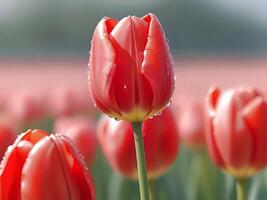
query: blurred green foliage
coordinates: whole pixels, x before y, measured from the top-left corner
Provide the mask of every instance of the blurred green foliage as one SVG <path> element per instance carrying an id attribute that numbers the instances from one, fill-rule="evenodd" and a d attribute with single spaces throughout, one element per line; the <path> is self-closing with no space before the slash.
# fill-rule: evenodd
<path id="1" fill-rule="evenodd" d="M 176 52 L 180 55 L 194 55 L 232 53 L 244 53 L 255 54 L 266 50 L 267 44 L 267 29 L 259 25 L 245 17 L 232 13 L 225 12 L 218 7 L 208 1 L 178 1 L 174 0 L 158 1 L 151 1 L 134 3 L 130 1 L 121 1 L 117 0 L 109 1 L 92 1 L 86 0 L 69 1 L 55 0 L 39 1 L 27 0 L 22 4 L 18 1 L 13 2 L 13 9 L 6 10 L 4 17 L 0 22 L 0 56 L 44 55 L 58 56 L 62 54 L 80 55 L 86 57 L 90 46 L 90 40 L 96 25 L 103 16 L 109 16 L 119 19 L 125 16 L 132 15 L 142 16 L 149 12 L 153 12 L 157 14 L 166 32 L 172 52 Z"/>

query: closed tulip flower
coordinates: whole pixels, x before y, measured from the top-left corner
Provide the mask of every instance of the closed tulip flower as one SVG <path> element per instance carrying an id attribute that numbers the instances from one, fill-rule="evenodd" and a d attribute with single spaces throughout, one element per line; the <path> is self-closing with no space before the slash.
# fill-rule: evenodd
<path id="1" fill-rule="evenodd" d="M 4 118 L 0 117 L 0 157 L 1 160 L 8 146 L 12 144 L 15 140 L 17 135 L 16 134 L 14 127 L 9 123 L 6 121 L 1 121 L 2 120 L 7 120 Z"/>
<path id="2" fill-rule="evenodd" d="M 175 160 L 177 156 L 179 138 L 174 117 L 169 107 L 162 112 L 162 114 L 151 119 L 144 121 L 142 129 L 145 149 L 148 175 L 149 178 L 155 178 L 166 172 L 170 166 Z M 134 138 L 133 133 L 133 129 L 130 123 L 125 121 L 119 121 L 106 117 L 102 117 L 99 123 L 97 135 L 103 152 L 110 164 L 113 170 L 125 176 L 133 179 L 137 178 L 137 173 Z"/>
<path id="3" fill-rule="evenodd" d="M 92 177 L 87 171 L 85 166 L 79 154 L 68 138 L 58 135 L 49 135 L 45 131 L 39 130 L 29 131 L 19 136 L 13 145 L 9 147 L 1 164 L 0 173 L 0 199 L 3 200 L 52 200 L 56 199 L 61 200 L 94 200 L 95 196 Z"/>
<path id="4" fill-rule="evenodd" d="M 96 105 L 105 113 L 112 117 L 130 121 L 141 121 L 156 114 L 162 110 L 169 104 L 174 88 L 174 75 L 172 65 L 171 57 L 163 30 L 157 18 L 154 14 L 149 14 L 141 18 L 134 16 L 128 16 L 119 21 L 106 17 L 101 20 L 97 26 L 93 36 L 89 62 L 89 87 L 91 95 Z"/>
<path id="5" fill-rule="evenodd" d="M 62 117 L 58 119 L 57 119 L 54 126 L 54 130 L 55 132 L 66 136 L 73 141 L 76 146 L 80 151 L 85 158 L 86 164 L 90 165 L 94 162 L 96 152 L 97 144 L 95 125 L 95 123 L 92 119 L 85 117 Z"/>
<path id="6" fill-rule="evenodd" d="M 266 99 L 257 91 L 253 89 L 231 89 L 222 91 L 214 87 L 209 94 L 207 100 L 208 123 L 207 144 L 212 158 L 217 165 L 238 179 L 243 179 L 253 175 L 267 166 L 267 158 L 266 154 L 267 150 L 267 103 Z"/>
<path id="7" fill-rule="evenodd" d="M 178 122 L 178 126 L 181 139 L 187 146 L 193 149 L 201 149 L 205 147 L 205 125 L 204 120 L 205 122 L 204 102 L 203 102 L 196 100 L 191 99 L 191 100 L 187 99 L 186 103 L 185 101 L 181 102 L 181 106 L 179 108 L 176 113 Z"/>

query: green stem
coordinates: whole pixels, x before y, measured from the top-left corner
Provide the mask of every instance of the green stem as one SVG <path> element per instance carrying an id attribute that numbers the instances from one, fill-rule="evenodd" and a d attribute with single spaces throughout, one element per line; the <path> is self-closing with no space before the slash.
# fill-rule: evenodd
<path id="1" fill-rule="evenodd" d="M 247 200 L 247 190 L 246 192 L 247 179 L 236 179 L 236 190 L 237 200 Z"/>
<path id="2" fill-rule="evenodd" d="M 150 179 L 149 182 L 149 186 L 150 200 L 155 200 L 155 180 L 154 179 Z"/>
<path id="3" fill-rule="evenodd" d="M 136 156 L 138 172 L 139 184 L 140 194 L 141 200 L 149 200 L 149 192 L 147 174 L 146 162 L 145 153 L 143 140 L 142 133 L 142 122 L 133 122 L 134 136 L 135 142 Z"/>

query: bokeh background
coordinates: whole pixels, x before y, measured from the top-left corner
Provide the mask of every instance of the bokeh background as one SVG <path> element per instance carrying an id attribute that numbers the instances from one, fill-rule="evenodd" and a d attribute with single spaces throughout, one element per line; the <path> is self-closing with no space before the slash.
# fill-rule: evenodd
<path id="1" fill-rule="evenodd" d="M 99 0 L 95 1 L 89 0 L 48 0 L 44 1 L 32 0 L 0 0 L 0 116 L 5 115 L 7 111 L 18 118 L 22 118 L 23 109 L 28 104 L 32 105 L 36 98 L 29 103 L 22 104 L 24 96 L 37 96 L 47 103 L 46 106 L 54 110 L 45 120 L 25 120 L 18 128 L 18 132 L 24 131 L 28 128 L 36 127 L 45 129 L 49 131 L 53 130 L 53 123 L 58 117 L 67 116 L 76 116 L 79 112 L 94 118 L 99 116 L 90 99 L 87 87 L 87 67 L 90 42 L 94 29 L 99 21 L 104 15 L 119 19 L 129 15 L 143 16 L 149 12 L 156 13 L 165 31 L 173 57 L 176 73 L 176 91 L 173 98 L 173 107 L 176 107 L 175 112 L 179 112 L 187 100 L 202 102 L 209 88 L 214 85 L 224 88 L 248 85 L 258 87 L 265 93 L 267 80 L 267 2 L 263 1 L 243 0 L 228 1 L 222 0 L 213 1 L 181 0 Z M 157 199 L 230 199 L 234 197 L 233 181 L 230 177 L 217 170 L 211 163 L 205 152 L 199 152 L 181 144 L 179 155 L 176 162 L 169 172 L 157 181 Z M 138 187 L 136 182 L 127 180 L 112 172 L 99 149 L 95 163 L 90 167 L 95 178 L 98 200 L 138 199 Z M 250 194 L 250 199 L 262 199 L 266 197 L 267 179 L 267 174 L 263 173 L 252 180 L 252 188 Z M 37 113 L 34 118 L 38 118 L 38 111 L 31 111 Z M 207 184 L 206 188 L 198 187 Z"/>
<path id="2" fill-rule="evenodd" d="M 96 0 L 98 1 L 84 0 L 71 1 L 53 0 L 41 1 L 27 0 L 22 3 L 18 0 L 1 0 L 0 17 L 0 32 L 1 36 L 0 40 L 1 44 L 0 51 L 2 56 L 52 56 L 69 55 L 74 56 L 87 57 L 90 39 L 97 22 L 104 16 L 111 16 L 119 19 L 125 16 L 132 15 L 142 16 L 149 12 L 155 12 L 162 23 L 170 42 L 169 44 L 173 53 L 180 56 L 221 55 L 266 55 L 267 43 L 266 2 L 262 1 L 256 2 L 252 0 L 241 0 L 229 1 L 219 0 L 215 1 L 173 0 L 137 0 L 133 1 L 115 0 Z"/>

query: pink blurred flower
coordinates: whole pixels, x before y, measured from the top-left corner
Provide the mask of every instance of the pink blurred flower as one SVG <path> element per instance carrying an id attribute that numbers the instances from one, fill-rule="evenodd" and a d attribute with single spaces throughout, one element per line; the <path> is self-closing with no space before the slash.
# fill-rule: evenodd
<path id="1" fill-rule="evenodd" d="M 67 86 L 63 87 L 62 85 L 61 87 L 55 88 L 51 88 L 51 90 L 48 94 L 48 102 L 49 106 L 48 106 L 50 114 L 53 116 L 68 116 L 79 113 L 86 113 L 92 111 L 92 102 L 90 102 L 90 98 L 88 90 L 79 88 L 75 88 Z"/>
<path id="2" fill-rule="evenodd" d="M 178 123 L 178 127 L 182 142 L 183 142 L 191 148 L 199 148 L 205 147 L 205 121 L 204 102 L 203 102 L 192 97 L 183 100 L 176 104 L 176 109 L 175 113 L 177 118 Z"/>
<path id="3" fill-rule="evenodd" d="M 62 117 L 57 119 L 54 125 L 54 131 L 57 133 L 62 134 L 66 136 L 71 139 L 78 148 L 85 158 L 86 163 L 90 165 L 92 164 L 95 158 L 96 151 L 97 147 L 96 133 L 95 127 L 95 123 L 92 119 L 84 117 Z"/>
<path id="4" fill-rule="evenodd" d="M 37 93 L 24 90 L 26 91 L 18 91 L 11 94 L 10 96 L 6 97 L 5 106 L 4 110 L 11 116 L 18 120 L 25 122 L 38 120 L 42 118 L 46 114 L 45 109 L 45 100 L 41 94 L 42 93 Z"/>
<path id="5" fill-rule="evenodd" d="M 16 134 L 16 127 L 15 129 L 16 124 L 12 124 L 12 122 L 8 119 L 5 117 L 0 116 L 0 158 L 1 160 L 8 146 L 12 144 L 15 140 L 17 135 Z"/>

